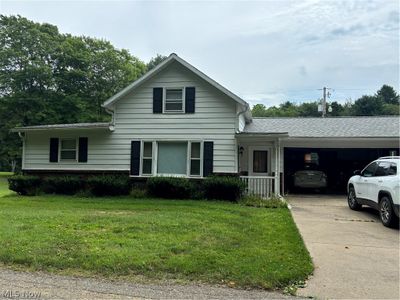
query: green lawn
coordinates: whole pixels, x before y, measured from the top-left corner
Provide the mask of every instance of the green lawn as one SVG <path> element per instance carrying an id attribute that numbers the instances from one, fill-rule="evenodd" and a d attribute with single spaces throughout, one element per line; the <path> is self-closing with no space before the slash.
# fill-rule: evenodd
<path id="1" fill-rule="evenodd" d="M 0 262 L 7 265 L 27 267 L 36 270 L 55 271 L 65 273 L 131 278 L 165 279 L 219 283 L 230 281 L 241 287 L 281 288 L 295 281 L 304 280 L 313 269 L 310 257 L 287 208 L 269 209 L 248 207 L 223 202 L 141 199 L 133 199 L 128 197 L 110 198 L 85 198 L 61 196 L 50 196 L 23 197 L 7 192 L 4 176 L 0 176 L 0 218 Z"/>

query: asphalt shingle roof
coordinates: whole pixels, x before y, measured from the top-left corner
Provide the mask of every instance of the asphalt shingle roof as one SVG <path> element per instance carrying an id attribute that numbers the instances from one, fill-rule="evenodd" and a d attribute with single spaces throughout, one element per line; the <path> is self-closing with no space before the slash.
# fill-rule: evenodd
<path id="1" fill-rule="evenodd" d="M 280 133 L 287 132 L 290 137 L 400 137 L 400 116 L 378 116 L 376 117 L 352 117 L 304 118 L 253 118 L 253 122 L 245 126 L 244 133 Z"/>
<path id="2" fill-rule="evenodd" d="M 99 122 L 95 123 L 82 123 L 62 124 L 41 125 L 34 126 L 18 127 L 12 129 L 12 131 L 17 132 L 21 131 L 34 130 L 56 129 L 77 129 L 81 128 L 81 129 L 102 128 L 108 128 L 110 125 L 110 123 L 102 122 Z"/>

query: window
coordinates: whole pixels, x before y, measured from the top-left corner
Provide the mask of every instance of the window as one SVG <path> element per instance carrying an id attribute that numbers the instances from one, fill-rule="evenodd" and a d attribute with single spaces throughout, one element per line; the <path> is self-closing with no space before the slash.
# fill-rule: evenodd
<path id="1" fill-rule="evenodd" d="M 396 175 L 397 173 L 397 167 L 396 163 L 391 163 L 388 171 L 388 175 Z"/>
<path id="2" fill-rule="evenodd" d="M 165 92 L 165 104 L 164 111 L 167 112 L 183 112 L 183 89 L 181 88 L 175 88 L 173 89 L 166 89 Z"/>
<path id="3" fill-rule="evenodd" d="M 369 165 L 362 171 L 361 175 L 365 177 L 370 177 L 375 176 L 375 172 L 378 166 L 376 162 L 374 162 Z"/>
<path id="4" fill-rule="evenodd" d="M 158 174 L 173 175 L 187 175 L 187 142 L 158 142 L 157 172 Z"/>
<path id="5" fill-rule="evenodd" d="M 151 175 L 152 173 L 152 169 L 153 149 L 153 143 L 151 142 L 144 142 L 143 145 L 143 150 L 142 169 L 142 174 L 145 175 Z"/>
<path id="6" fill-rule="evenodd" d="M 155 175 L 159 175 L 172 176 L 170 175 L 192 176 L 197 177 L 202 176 L 203 150 L 202 142 L 198 141 L 190 142 L 192 141 L 162 141 L 158 142 L 152 141 L 143 141 L 142 146 L 140 166 L 140 174 L 144 176 Z"/>
<path id="7" fill-rule="evenodd" d="M 268 151 L 253 150 L 253 173 L 267 173 L 268 171 Z"/>
<path id="8" fill-rule="evenodd" d="M 60 145 L 61 143 L 60 152 L 60 160 L 76 160 L 76 149 L 77 151 L 76 143 L 76 139 L 62 139 Z"/>
<path id="9" fill-rule="evenodd" d="M 390 164 L 389 162 L 380 162 L 378 165 L 377 170 L 376 168 L 375 176 L 387 176 L 389 172 Z"/>
<path id="10" fill-rule="evenodd" d="M 379 162 L 378 166 L 375 173 L 375 176 L 383 176 L 396 175 L 397 171 L 397 167 L 395 163 L 385 162 Z"/>
<path id="11" fill-rule="evenodd" d="M 196 176 L 200 176 L 201 174 L 201 146 L 200 142 L 193 142 L 189 144 L 191 145 L 190 152 L 190 175 Z"/>

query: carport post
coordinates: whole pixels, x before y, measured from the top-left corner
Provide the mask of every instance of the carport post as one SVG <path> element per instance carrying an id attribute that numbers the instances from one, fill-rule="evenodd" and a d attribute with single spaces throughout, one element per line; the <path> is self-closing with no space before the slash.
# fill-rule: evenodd
<path id="1" fill-rule="evenodd" d="M 280 144 L 279 137 L 275 142 L 275 171 L 274 190 L 274 194 L 277 196 L 281 195 L 280 194 L 280 184 L 279 180 L 280 178 L 279 173 L 280 167 L 279 169 L 280 159 Z"/>

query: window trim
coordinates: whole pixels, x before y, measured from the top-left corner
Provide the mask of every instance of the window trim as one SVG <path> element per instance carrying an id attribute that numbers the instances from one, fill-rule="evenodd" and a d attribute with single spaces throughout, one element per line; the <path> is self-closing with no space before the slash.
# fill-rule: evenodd
<path id="1" fill-rule="evenodd" d="M 257 145 L 259 146 L 248 146 L 247 150 L 248 152 L 248 172 L 249 176 L 271 176 L 272 172 L 272 150 L 273 150 L 271 146 L 263 146 Z M 267 173 L 261 173 L 253 172 L 253 159 L 254 151 L 267 151 L 268 153 L 267 160 L 268 168 Z"/>
<path id="2" fill-rule="evenodd" d="M 178 140 L 174 139 L 158 140 L 148 140 L 146 139 L 141 141 L 140 162 L 140 166 L 139 177 L 165 176 L 177 177 L 194 178 L 203 178 L 203 165 L 204 157 L 203 159 L 204 144 L 204 140 Z M 160 142 L 179 143 L 186 143 L 187 150 L 186 165 L 186 174 L 170 174 L 158 173 L 158 146 Z M 191 151 L 191 143 L 200 143 L 200 175 L 190 175 Z M 143 174 L 144 145 L 144 143 L 149 143 L 150 141 L 152 144 L 152 174 Z"/>
<path id="3" fill-rule="evenodd" d="M 203 151 L 204 153 L 203 146 L 204 145 L 203 141 L 199 141 L 193 140 L 192 141 L 188 141 L 188 146 L 187 165 L 187 173 L 188 177 L 200 178 L 203 177 Z M 191 174 L 191 164 L 192 160 L 199 160 L 200 164 L 200 170 L 199 175 L 195 174 Z M 192 143 L 199 143 L 200 145 L 200 150 L 199 148 L 200 153 L 200 157 L 198 158 L 192 158 Z"/>
<path id="4" fill-rule="evenodd" d="M 79 152 L 78 154 L 79 148 L 79 139 L 77 138 L 70 138 L 66 137 L 68 138 L 59 138 L 59 142 L 58 157 L 59 158 L 58 161 L 61 162 L 78 162 L 78 158 Z M 75 142 L 75 158 L 73 159 L 64 159 L 61 157 L 62 149 L 62 141 L 65 140 L 74 140 Z M 64 151 L 72 151 L 72 149 L 68 149 Z"/>
<path id="5" fill-rule="evenodd" d="M 164 87 L 163 90 L 163 113 L 166 114 L 181 114 L 185 113 L 185 100 L 186 94 L 185 87 L 179 87 L 171 86 L 169 87 Z M 182 110 L 167 110 L 166 108 L 167 100 L 166 98 L 167 90 L 175 90 L 173 89 L 177 90 L 179 90 L 178 89 L 182 91 Z"/>
<path id="6" fill-rule="evenodd" d="M 154 173 L 154 151 L 155 153 L 154 143 L 156 142 L 152 141 L 142 140 L 141 143 L 141 148 L 142 150 L 140 152 L 140 168 L 139 173 L 140 175 L 145 177 L 152 176 Z M 144 154 L 144 144 L 146 143 L 151 143 L 152 145 L 152 154 L 151 159 L 152 163 L 151 168 L 151 174 L 143 173 L 143 168 L 144 162 L 143 164 L 144 159 L 149 159 L 149 157 L 145 157 Z"/>

